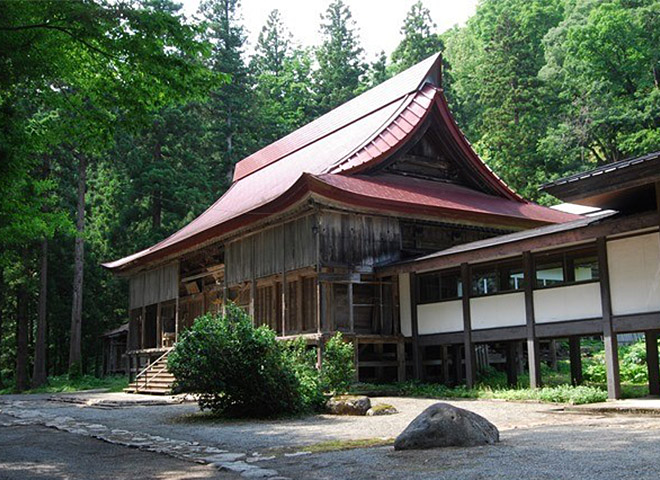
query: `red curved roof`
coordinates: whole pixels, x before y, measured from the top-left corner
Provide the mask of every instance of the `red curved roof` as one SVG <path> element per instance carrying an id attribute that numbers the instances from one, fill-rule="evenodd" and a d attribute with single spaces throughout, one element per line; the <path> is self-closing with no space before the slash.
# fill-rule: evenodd
<path id="1" fill-rule="evenodd" d="M 438 215 L 473 216 L 495 215 L 501 224 L 531 224 L 560 222 L 570 220 L 564 214 L 526 202 L 508 187 L 478 158 L 452 118 L 442 92 L 438 87 L 440 63 L 440 55 L 435 55 L 237 163 L 233 184 L 225 194 L 192 222 L 154 246 L 119 260 L 104 264 L 105 268 L 124 270 L 183 250 L 280 211 L 306 195 L 316 192 L 341 191 L 346 198 L 354 196 L 363 202 L 374 203 L 379 197 L 383 208 L 398 208 L 405 204 L 426 208 Z M 421 126 L 433 109 L 437 111 L 461 161 L 469 165 L 471 173 L 478 176 L 493 195 L 488 195 L 465 188 L 434 182 L 421 183 L 404 176 L 396 180 L 393 175 L 374 177 L 355 176 L 385 160 L 405 144 Z M 397 202 L 385 202 L 377 189 L 402 198 Z"/>

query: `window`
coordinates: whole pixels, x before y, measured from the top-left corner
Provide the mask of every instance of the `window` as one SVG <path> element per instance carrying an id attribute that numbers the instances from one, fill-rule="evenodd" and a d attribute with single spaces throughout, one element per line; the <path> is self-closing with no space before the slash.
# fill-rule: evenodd
<path id="1" fill-rule="evenodd" d="M 599 279 L 599 269 L 598 258 L 594 247 L 590 247 L 577 250 L 539 255 L 535 256 L 536 272 L 536 287 L 539 288 L 594 281 Z"/>
<path id="2" fill-rule="evenodd" d="M 500 268 L 500 275 L 501 285 L 503 290 L 514 291 L 523 289 L 525 285 L 525 281 L 523 268 L 521 264 L 510 264 Z"/>
<path id="3" fill-rule="evenodd" d="M 597 255 L 589 255 L 587 254 L 569 258 L 569 267 L 573 274 L 573 281 L 577 282 L 597 280 L 599 277 L 599 268 Z"/>
<path id="4" fill-rule="evenodd" d="M 472 295 L 483 295 L 495 293 L 499 290 L 498 286 L 497 271 L 498 270 L 494 267 L 486 269 L 475 269 L 472 274 Z"/>
<path id="5" fill-rule="evenodd" d="M 472 271 L 472 294 L 475 296 L 509 292 L 519 290 L 524 287 L 524 275 L 522 266 L 520 262 L 511 262 L 481 267 L 474 267 Z"/>
<path id="6" fill-rule="evenodd" d="M 546 257 L 538 258 L 536 264 L 536 287 L 545 287 L 564 284 L 565 282 L 565 276 L 563 258 L 561 257 L 552 256 L 550 257 Z"/>
<path id="7" fill-rule="evenodd" d="M 419 292 L 419 303 L 432 303 L 447 300 L 456 299 L 462 297 L 462 286 L 460 272 L 452 270 L 447 272 L 438 272 L 420 275 L 418 278 Z"/>

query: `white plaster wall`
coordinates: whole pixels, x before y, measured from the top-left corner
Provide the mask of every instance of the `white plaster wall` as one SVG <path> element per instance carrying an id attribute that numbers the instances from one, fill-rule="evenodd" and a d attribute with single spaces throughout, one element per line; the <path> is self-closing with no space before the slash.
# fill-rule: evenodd
<path id="1" fill-rule="evenodd" d="M 609 241 L 607 243 L 613 315 L 617 315 L 660 311 L 660 238 L 658 233 L 629 238 Z"/>
<path id="2" fill-rule="evenodd" d="M 600 286 L 597 282 L 585 284 L 536 290 L 533 294 L 535 317 L 536 323 L 546 323 L 602 317 L 602 311 L 600 293 Z"/>
<path id="3" fill-rule="evenodd" d="M 412 337 L 412 331 L 411 308 L 410 285 L 410 275 L 406 273 L 404 274 L 399 274 L 398 284 L 399 284 L 400 321 L 401 331 L 402 334 L 407 337 Z"/>
<path id="4" fill-rule="evenodd" d="M 462 300 L 451 301 L 427 304 L 417 305 L 419 335 L 428 334 L 454 332 L 463 330 L 463 323 Z"/>
<path id="5" fill-rule="evenodd" d="M 526 317 L 524 295 L 523 291 L 514 293 L 474 298 L 470 299 L 471 322 L 473 330 L 526 325 Z"/>

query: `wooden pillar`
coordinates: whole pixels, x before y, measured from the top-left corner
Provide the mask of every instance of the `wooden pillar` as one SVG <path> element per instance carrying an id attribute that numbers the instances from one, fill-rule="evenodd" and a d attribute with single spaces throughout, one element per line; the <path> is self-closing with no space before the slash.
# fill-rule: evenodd
<path id="1" fill-rule="evenodd" d="M 535 326 L 535 318 L 533 294 L 533 290 L 535 279 L 532 256 L 530 250 L 523 253 L 524 280 L 525 284 L 524 289 L 527 333 L 528 361 L 530 388 L 536 388 L 541 386 L 540 360 L 539 341 L 536 335 Z"/>
<path id="2" fill-rule="evenodd" d="M 614 331 L 612 317 L 610 284 L 606 241 L 605 237 L 598 237 L 597 242 L 599 265 L 600 288 L 602 309 L 603 331 L 603 335 L 605 350 L 605 360 L 606 366 L 608 399 L 617 399 L 621 398 L 620 380 L 618 356 L 618 345 L 616 333 Z"/>
<path id="3" fill-rule="evenodd" d="M 355 382 L 359 382 L 359 340 L 356 336 L 353 341 L 353 346 L 354 350 L 353 352 L 354 358 L 355 374 L 354 378 Z"/>
<path id="4" fill-rule="evenodd" d="M 442 374 L 442 378 L 443 384 L 448 385 L 450 382 L 449 358 L 448 345 L 442 345 L 441 348 Z"/>
<path id="5" fill-rule="evenodd" d="M 411 309 L 412 350 L 413 370 L 414 379 L 421 380 L 423 375 L 422 366 L 422 361 L 419 340 L 418 326 L 417 309 L 418 298 L 417 275 L 414 273 L 410 273 L 410 287 Z"/>
<path id="6" fill-rule="evenodd" d="M 156 347 L 158 348 L 162 347 L 162 318 L 161 314 L 162 310 L 162 307 L 160 302 L 157 303 L 156 320 Z"/>
<path id="7" fill-rule="evenodd" d="M 405 349 L 405 343 L 402 338 L 398 340 L 397 347 L 397 379 L 400 383 L 406 380 L 406 372 Z"/>
<path id="8" fill-rule="evenodd" d="M 141 337 L 140 342 L 139 349 L 143 349 L 146 342 L 146 306 L 144 305 L 142 306 L 141 315 L 141 320 L 140 318 L 141 326 Z"/>
<path id="9" fill-rule="evenodd" d="M 179 324 L 180 322 L 180 312 L 179 314 L 180 306 L 179 291 L 177 286 L 177 294 L 175 300 L 175 337 L 174 342 L 178 341 L 179 332 L 180 328 Z"/>
<path id="10" fill-rule="evenodd" d="M 507 382 L 509 386 L 515 387 L 518 382 L 518 375 L 516 361 L 517 363 L 517 341 L 509 341 L 506 345 L 506 366 Z"/>
<path id="11" fill-rule="evenodd" d="M 322 366 L 324 350 L 324 342 L 323 337 L 319 337 L 317 345 L 317 357 L 316 368 L 320 370 Z"/>
<path id="12" fill-rule="evenodd" d="M 470 290 L 471 286 L 470 269 L 467 263 L 461 264 L 462 291 L 463 331 L 463 339 L 465 359 L 465 369 L 466 387 L 473 388 L 476 381 L 476 371 L 474 346 L 472 338 L 470 302 Z"/>
<path id="13" fill-rule="evenodd" d="M 549 343 L 550 366 L 551 367 L 553 371 L 558 371 L 557 347 L 557 345 L 555 339 L 551 339 Z"/>
<path id="14" fill-rule="evenodd" d="M 455 385 L 462 383 L 463 379 L 462 356 L 461 351 L 462 345 L 457 344 L 452 347 L 453 352 L 453 357 L 454 381 Z"/>
<path id="15" fill-rule="evenodd" d="M 381 366 L 376 366 L 375 369 L 376 374 L 376 378 L 378 382 L 382 382 L 384 377 L 384 371 L 382 365 L 384 352 L 383 343 L 375 343 L 373 346 L 375 353 L 378 359 L 378 361 Z"/>
<path id="16" fill-rule="evenodd" d="M 574 386 L 580 385 L 583 383 L 582 368 L 582 363 L 580 345 L 580 336 L 571 336 L 569 339 L 569 354 L 570 360 L 571 382 Z"/>
<path id="17" fill-rule="evenodd" d="M 651 330 L 645 332 L 646 353 L 649 385 L 649 393 L 653 396 L 660 396 L 660 375 L 658 351 L 658 330 Z"/>
<path id="18" fill-rule="evenodd" d="M 304 328 L 304 323 L 303 319 L 304 315 L 303 302 L 303 293 L 304 277 L 300 276 L 296 283 L 296 328 L 298 332 L 303 332 Z"/>
<path id="19" fill-rule="evenodd" d="M 253 278 L 250 282 L 250 297 L 249 304 L 248 313 L 252 318 L 253 322 L 256 326 L 256 283 Z"/>
<path id="20" fill-rule="evenodd" d="M 355 333 L 354 308 L 354 297 L 353 284 L 352 282 L 348 284 L 348 305 L 349 325 L 349 329 L 350 333 Z"/>
<path id="21" fill-rule="evenodd" d="M 222 310 L 222 314 L 224 317 L 227 313 L 228 290 L 226 283 L 226 275 L 223 280 L 223 284 L 222 293 L 223 297 Z"/>

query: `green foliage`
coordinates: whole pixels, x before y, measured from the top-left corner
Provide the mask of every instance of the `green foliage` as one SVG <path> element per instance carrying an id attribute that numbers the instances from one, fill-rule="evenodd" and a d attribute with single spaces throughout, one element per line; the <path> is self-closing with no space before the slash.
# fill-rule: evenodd
<path id="1" fill-rule="evenodd" d="M 643 340 L 627 345 L 620 345 L 618 349 L 620 376 L 622 383 L 639 384 L 644 384 L 648 383 L 648 371 L 646 363 L 646 350 L 645 341 Z M 602 342 L 598 342 L 594 347 L 592 353 L 583 360 L 584 378 L 587 381 L 600 384 L 606 384 L 607 380 L 605 362 L 605 353 L 603 347 Z"/>
<path id="2" fill-rule="evenodd" d="M 298 387 L 301 397 L 304 410 L 320 410 L 323 406 L 325 402 L 319 371 L 316 367 L 316 351 L 307 347 L 305 340 L 301 337 L 282 344 L 285 362 L 293 371 L 298 383 Z"/>
<path id="3" fill-rule="evenodd" d="M 380 386 L 370 385 L 359 385 L 355 387 L 357 391 L 368 391 L 376 394 L 379 389 L 385 389 L 386 394 L 390 395 L 394 394 L 405 396 L 428 398 L 449 398 L 495 399 L 511 401 L 538 401 L 550 403 L 557 403 L 580 404 L 602 402 L 607 400 L 607 391 L 599 387 L 587 386 L 579 386 L 575 387 L 568 385 L 549 386 L 537 389 L 493 387 L 482 385 L 470 390 L 464 386 L 450 387 L 440 384 L 433 384 L 414 382 L 406 382 L 389 385 Z"/>
<path id="4" fill-rule="evenodd" d="M 444 48 L 442 40 L 435 31 L 436 26 L 432 19 L 429 11 L 420 0 L 413 5 L 407 14 L 400 32 L 404 38 L 391 54 L 392 63 L 391 68 L 392 72 L 396 74 L 443 50 Z"/>
<path id="5" fill-rule="evenodd" d="M 354 356 L 354 347 L 352 343 L 348 343 L 343 340 L 342 334 L 338 332 L 326 342 L 323 356 L 323 360 L 321 370 L 321 382 L 325 391 L 338 394 L 347 392 L 355 377 Z"/>
<path id="6" fill-rule="evenodd" d="M 168 368 L 177 379 L 176 384 L 179 390 L 197 394 L 201 410 L 210 410 L 215 414 L 232 417 L 268 417 L 299 412 L 304 408 L 303 395 L 291 360 L 296 355 L 285 355 L 283 349 L 276 340 L 275 333 L 266 326 L 254 327 L 250 318 L 237 306 L 229 304 L 226 316 L 209 314 L 197 318 L 192 327 L 184 332 L 168 359 Z"/>
<path id="7" fill-rule="evenodd" d="M 322 44 L 316 51 L 316 59 L 319 67 L 315 72 L 315 91 L 318 113 L 324 113 L 349 100 L 360 90 L 362 78 L 366 70 L 366 66 L 363 61 L 363 50 L 359 43 L 356 27 L 349 8 L 342 0 L 334 0 L 328 7 L 322 18 L 323 22 L 320 29 L 323 40 Z"/>

